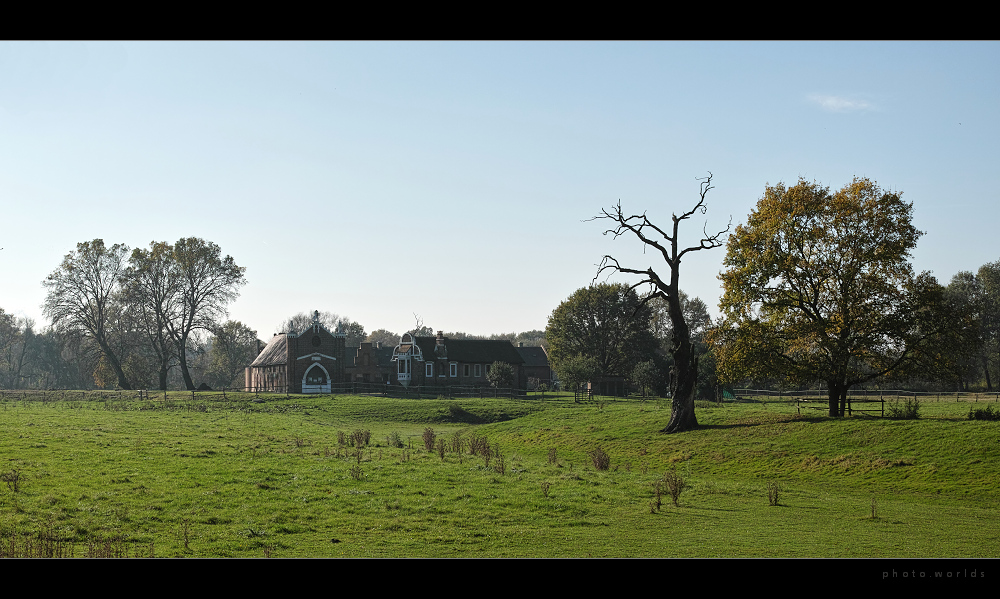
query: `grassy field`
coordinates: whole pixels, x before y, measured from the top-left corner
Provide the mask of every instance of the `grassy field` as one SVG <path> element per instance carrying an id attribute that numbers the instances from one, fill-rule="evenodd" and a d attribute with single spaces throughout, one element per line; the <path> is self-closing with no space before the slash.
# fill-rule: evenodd
<path id="1" fill-rule="evenodd" d="M 866 418 L 829 419 L 819 410 L 797 410 L 794 404 L 726 403 L 699 406 L 700 430 L 668 437 L 657 433 L 669 417 L 669 402 L 623 400 L 577 404 L 570 398 L 422 400 L 343 396 L 277 396 L 255 403 L 250 396 L 208 402 L 179 393 L 167 399 L 21 401 L 0 399 L 0 555 L 259 557 L 1000 557 L 1000 496 L 1000 422 L 968 421 L 969 404 L 944 401 L 923 404 L 919 421 Z M 654 489 L 667 472 L 676 472 L 686 484 L 676 507 L 662 482 L 659 508 Z M 610 468 L 596 470 L 592 453 L 599 448 L 609 456 Z M 490 446 L 489 458 L 469 454 L 472 439 Z M 359 451 L 349 436 L 367 430 L 371 440 Z M 427 428 L 435 434 L 434 451 L 425 450 Z M 396 432 L 404 447 L 388 446 Z"/>

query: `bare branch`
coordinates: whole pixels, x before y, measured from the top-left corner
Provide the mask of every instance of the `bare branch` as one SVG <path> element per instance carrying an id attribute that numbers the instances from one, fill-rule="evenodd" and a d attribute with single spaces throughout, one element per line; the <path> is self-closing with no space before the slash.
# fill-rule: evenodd
<path id="1" fill-rule="evenodd" d="M 626 216 L 622 209 L 620 200 L 610 209 L 602 209 L 600 214 L 588 220 L 607 219 L 614 224 L 602 234 L 617 238 L 630 233 L 643 243 L 644 250 L 648 247 L 658 250 L 670 272 L 668 278 L 661 277 L 652 266 L 642 269 L 624 266 L 613 256 L 605 255 L 598 266 L 594 281 L 606 273 L 608 278 L 615 273 L 638 275 L 642 279 L 629 287 L 629 291 L 645 285 L 650 285 L 650 292 L 642 298 L 632 318 L 653 298 L 661 298 L 667 303 L 674 334 L 670 350 L 675 360 L 676 381 L 671 419 L 664 432 L 677 432 L 690 429 L 697 425 L 693 406 L 698 360 L 690 339 L 690 330 L 684 319 L 679 288 L 679 271 L 681 259 L 687 253 L 720 247 L 724 244 L 723 236 L 731 229 L 731 217 L 726 229 L 713 234 L 707 233 L 707 223 L 703 227 L 703 236 L 697 245 L 682 249 L 678 247 L 678 224 L 699 212 L 705 215 L 707 208 L 705 202 L 707 194 L 713 187 L 711 183 L 713 175 L 710 171 L 708 176 L 700 180 L 698 201 L 691 209 L 678 215 L 672 214 L 672 228 L 669 233 L 650 221 L 645 212 Z"/>

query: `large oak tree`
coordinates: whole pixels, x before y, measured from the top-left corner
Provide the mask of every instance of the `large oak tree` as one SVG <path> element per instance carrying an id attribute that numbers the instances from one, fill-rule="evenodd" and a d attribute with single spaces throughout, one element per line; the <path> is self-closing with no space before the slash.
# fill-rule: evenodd
<path id="1" fill-rule="evenodd" d="M 829 415 L 844 416 L 848 388 L 904 369 L 917 363 L 934 364 L 947 357 L 934 352 L 956 325 L 956 315 L 947 307 L 942 287 L 929 275 L 914 276 L 909 257 L 921 233 L 912 225 L 912 204 L 904 202 L 898 193 L 882 190 L 872 180 L 857 178 L 838 191 L 802 180 L 795 186 L 770 185 L 747 220 L 729 239 L 722 279 L 724 324 L 712 333 L 721 371 L 726 379 L 780 377 L 800 385 L 825 380 L 829 390 Z"/>

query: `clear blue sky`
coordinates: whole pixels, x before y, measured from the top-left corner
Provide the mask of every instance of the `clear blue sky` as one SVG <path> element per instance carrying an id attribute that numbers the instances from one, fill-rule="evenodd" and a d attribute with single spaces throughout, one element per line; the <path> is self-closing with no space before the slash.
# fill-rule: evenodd
<path id="1" fill-rule="evenodd" d="M 914 202 L 915 225 L 926 233 L 914 253 L 914 265 L 947 283 L 955 273 L 1000 260 L 996 231 L 1000 216 L 1000 42 L 353 42 L 235 43 L 5 42 L 0 49 L 0 308 L 44 324 L 42 280 L 79 241 L 101 238 L 135 247 L 194 235 L 216 242 L 246 270 L 248 284 L 229 312 L 267 338 L 292 314 L 315 309 L 347 315 L 367 328 L 404 332 L 419 314 L 432 328 L 482 334 L 544 328 L 553 307 L 593 279 L 602 254 L 612 253 L 641 268 L 658 262 L 632 239 L 603 237 L 601 223 L 584 221 L 616 202 L 664 223 L 697 200 L 698 177 L 715 173 L 708 214 L 690 223 L 681 236 L 695 244 L 704 224 L 715 230 L 744 222 L 768 183 L 814 180 L 836 189 L 862 175 Z M 695 256 L 682 265 L 682 287 L 717 311 L 723 248 Z"/>

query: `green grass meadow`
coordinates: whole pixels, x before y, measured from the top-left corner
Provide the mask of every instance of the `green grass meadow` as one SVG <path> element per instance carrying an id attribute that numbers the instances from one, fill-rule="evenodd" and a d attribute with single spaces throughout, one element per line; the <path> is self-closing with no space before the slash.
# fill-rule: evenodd
<path id="1" fill-rule="evenodd" d="M 669 417 L 669 401 L 610 400 L 577 404 L 570 398 L 422 400 L 351 396 L 231 397 L 225 401 L 198 401 L 179 393 L 169 399 L 87 401 L 2 399 L 0 414 L 0 556 L 37 555 L 57 544 L 65 556 L 110 555 L 177 557 L 703 557 L 1000 558 L 1000 422 L 968 421 L 969 403 L 946 401 L 924 403 L 919 420 L 892 420 L 860 416 L 835 420 L 788 403 L 699 404 L 699 430 L 671 436 L 658 433 Z M 674 470 L 687 483 L 676 507 L 667 493 L 657 510 L 653 483 Z M 490 460 L 469 454 L 469 439 L 485 438 L 492 449 Z M 445 443 L 444 457 L 423 447 L 428 427 Z M 370 443 L 359 452 L 346 438 L 354 431 L 370 431 Z M 609 470 L 597 470 L 589 453 L 600 448 L 611 458 Z M 387 446 L 391 433 L 398 433 L 404 448 Z M 462 453 L 454 451 L 456 436 L 464 440 Z M 768 496 L 777 488 L 777 506 Z"/>

